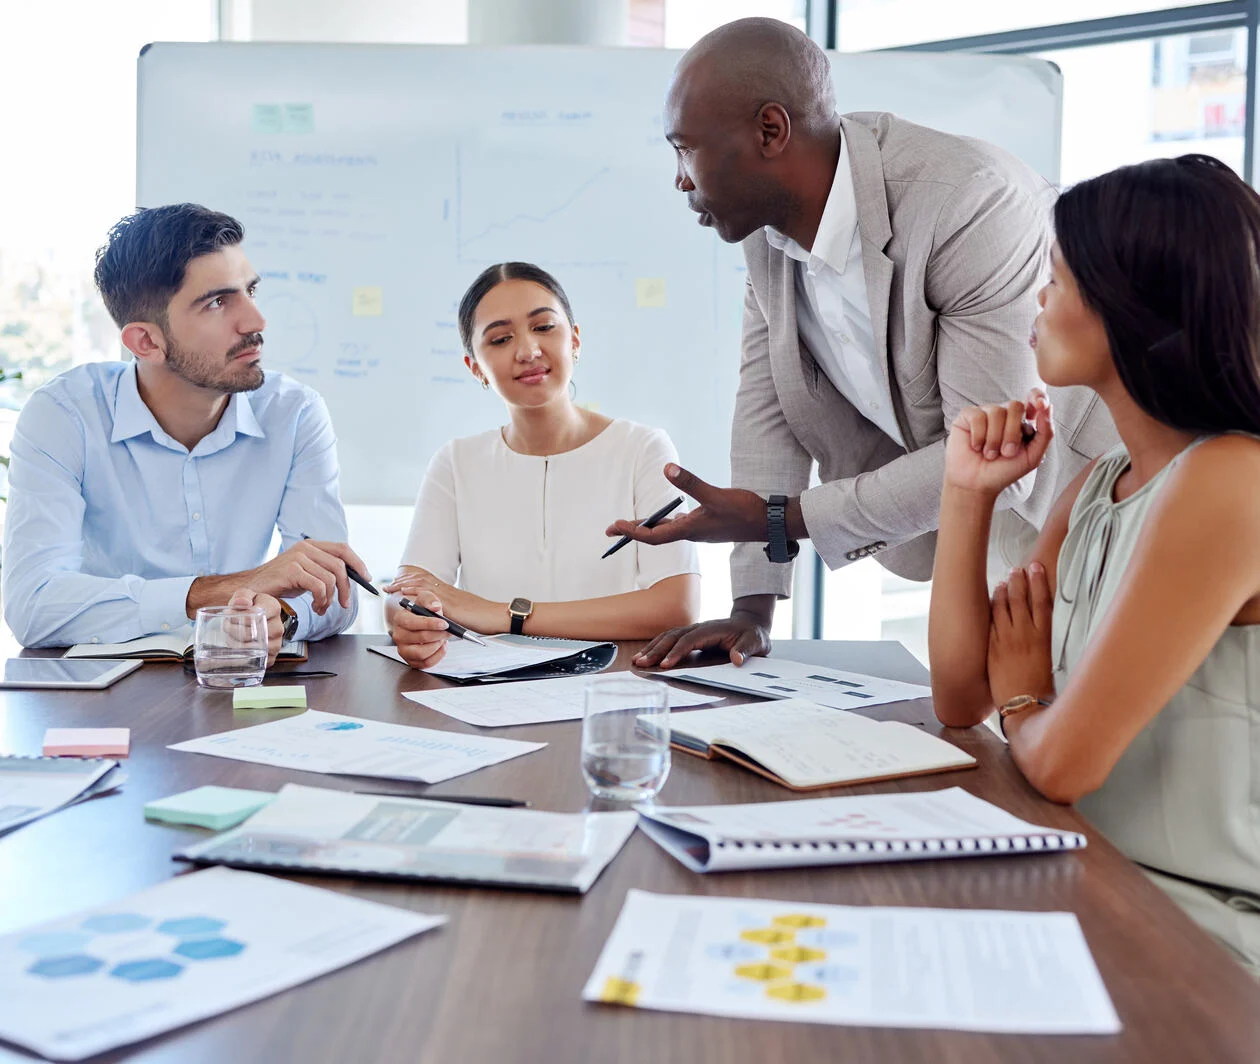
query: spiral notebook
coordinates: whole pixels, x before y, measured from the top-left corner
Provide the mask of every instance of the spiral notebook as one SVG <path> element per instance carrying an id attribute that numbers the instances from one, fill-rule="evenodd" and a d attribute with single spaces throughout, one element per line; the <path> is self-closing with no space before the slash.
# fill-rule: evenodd
<path id="1" fill-rule="evenodd" d="M 484 683 L 552 678 L 602 671 L 611 665 L 618 651 L 614 643 L 503 634 L 485 637 L 485 647 L 456 638 L 448 639 L 445 654 L 437 664 L 422 671 L 461 684 Z M 406 665 L 393 644 L 368 646 L 368 650 Z"/>
<path id="2" fill-rule="evenodd" d="M 843 797 L 738 805 L 659 807 L 640 813 L 639 828 L 691 870 L 701 872 L 873 863 L 889 861 L 1063 852 L 1086 847 L 1085 835 L 1027 823 L 958 787 L 940 791 Z"/>
<path id="3" fill-rule="evenodd" d="M 99 758 L 44 757 L 32 756 L 0 756 L 0 834 L 60 809 L 114 789 L 123 782 L 124 777 L 117 760 Z"/>

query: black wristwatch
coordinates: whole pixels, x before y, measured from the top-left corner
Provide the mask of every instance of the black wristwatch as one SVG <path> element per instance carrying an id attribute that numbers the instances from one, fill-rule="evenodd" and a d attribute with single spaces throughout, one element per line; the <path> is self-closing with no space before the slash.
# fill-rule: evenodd
<path id="1" fill-rule="evenodd" d="M 523 597 L 514 597 L 508 605 L 510 621 L 510 634 L 523 634 L 523 625 L 533 611 L 533 602 Z"/>
<path id="2" fill-rule="evenodd" d="M 282 632 L 284 641 L 289 642 L 293 640 L 298 630 L 299 620 L 297 613 L 284 600 L 280 600 L 280 607 L 283 624 Z"/>
<path id="3" fill-rule="evenodd" d="M 772 563 L 786 563 L 795 558 L 799 551 L 799 543 L 788 539 L 786 517 L 787 497 L 783 495 L 770 495 L 767 502 L 767 544 L 764 549 L 767 557 Z"/>

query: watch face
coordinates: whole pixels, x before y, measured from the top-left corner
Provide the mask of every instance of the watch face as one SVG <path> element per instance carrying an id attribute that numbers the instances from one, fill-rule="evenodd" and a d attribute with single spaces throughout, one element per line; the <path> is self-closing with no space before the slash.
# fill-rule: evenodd
<path id="1" fill-rule="evenodd" d="M 512 600 L 509 606 L 509 612 L 513 614 L 518 614 L 528 616 L 532 611 L 533 605 L 531 601 L 525 598 L 517 597 Z"/>

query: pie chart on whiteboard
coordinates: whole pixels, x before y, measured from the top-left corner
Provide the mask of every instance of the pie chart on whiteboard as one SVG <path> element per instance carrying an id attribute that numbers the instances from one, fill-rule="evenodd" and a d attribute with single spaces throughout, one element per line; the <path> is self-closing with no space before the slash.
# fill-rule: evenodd
<path id="1" fill-rule="evenodd" d="M 319 339 L 319 330 L 315 310 L 302 298 L 289 292 L 270 292 L 259 295 L 258 306 L 267 322 L 264 333 L 263 365 L 265 369 L 308 376 L 316 372 L 317 367 L 315 363 Z"/>

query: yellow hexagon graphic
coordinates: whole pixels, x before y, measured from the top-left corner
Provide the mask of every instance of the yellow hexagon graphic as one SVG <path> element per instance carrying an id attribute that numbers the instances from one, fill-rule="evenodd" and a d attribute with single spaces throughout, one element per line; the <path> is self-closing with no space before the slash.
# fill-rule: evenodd
<path id="1" fill-rule="evenodd" d="M 735 971 L 736 976 L 757 981 L 768 982 L 790 978 L 792 972 L 789 968 L 778 965 L 766 963 L 753 963 L 736 966 Z"/>
<path id="2" fill-rule="evenodd" d="M 601 991 L 600 1000 L 605 1003 L 628 1006 L 636 1006 L 641 990 L 641 986 L 635 982 L 613 977 L 608 977 Z"/>
<path id="3" fill-rule="evenodd" d="M 759 928 L 740 931 L 740 936 L 743 940 L 768 945 L 786 945 L 794 942 L 794 932 L 776 928 Z"/>
<path id="4" fill-rule="evenodd" d="M 774 959 L 794 964 L 825 960 L 827 954 L 824 950 L 800 946 L 792 946 L 771 950 L 771 955 Z"/>
<path id="5" fill-rule="evenodd" d="M 772 924 L 779 927 L 798 929 L 824 927 L 826 922 L 824 918 L 807 914 L 794 913 L 773 917 Z"/>
<path id="6" fill-rule="evenodd" d="M 768 987 L 766 991 L 767 996 L 790 1003 L 804 1003 L 820 1001 L 827 995 L 823 987 L 810 984 L 796 983 L 787 983 Z"/>

